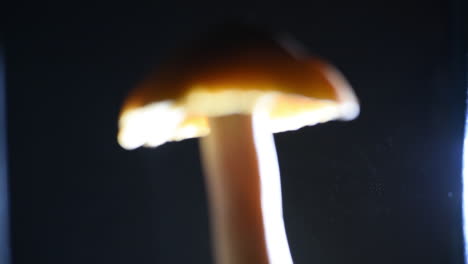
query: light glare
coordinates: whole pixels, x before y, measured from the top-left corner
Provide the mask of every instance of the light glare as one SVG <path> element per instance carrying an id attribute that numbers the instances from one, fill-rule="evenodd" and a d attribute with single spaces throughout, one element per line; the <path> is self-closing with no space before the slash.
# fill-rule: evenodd
<path id="1" fill-rule="evenodd" d="M 468 257 L 468 245 L 467 241 L 468 237 L 468 131 L 467 127 L 468 123 L 468 115 L 465 124 L 465 135 L 464 140 L 463 163 L 462 179 L 463 183 L 462 198 L 463 206 L 462 204 L 463 216 L 463 222 L 464 242 L 465 263 L 467 263 Z"/>
<path id="2" fill-rule="evenodd" d="M 269 263 L 274 264 L 292 264 L 293 262 L 288 243 L 283 217 L 280 171 L 279 167 L 276 149 L 273 135 L 270 131 L 271 124 L 268 120 L 269 113 L 265 111 L 266 107 L 262 107 L 273 102 L 272 97 L 264 99 L 254 113 L 253 118 L 254 141 L 256 146 L 260 174 L 261 188 L 261 203 L 267 251 L 269 259 Z"/>

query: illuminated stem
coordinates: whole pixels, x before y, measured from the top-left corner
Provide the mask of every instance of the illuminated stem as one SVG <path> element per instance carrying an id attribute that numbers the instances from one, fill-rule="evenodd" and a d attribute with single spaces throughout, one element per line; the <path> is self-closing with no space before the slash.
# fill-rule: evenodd
<path id="1" fill-rule="evenodd" d="M 212 233 L 215 260 L 217 264 L 288 264 L 292 263 L 283 222 L 280 177 L 273 136 L 268 128 L 264 126 L 258 116 L 242 115 L 231 115 L 226 117 L 210 118 L 209 122 L 211 134 L 201 139 L 201 151 L 207 184 L 208 195 L 210 206 Z"/>

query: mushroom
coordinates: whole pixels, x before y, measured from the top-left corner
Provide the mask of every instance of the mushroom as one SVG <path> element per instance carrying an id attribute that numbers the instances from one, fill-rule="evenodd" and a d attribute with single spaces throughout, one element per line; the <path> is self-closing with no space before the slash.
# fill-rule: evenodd
<path id="1" fill-rule="evenodd" d="M 283 38 L 277 38 L 272 34 L 244 26 L 223 28 L 203 36 L 188 49 L 177 57 L 171 58 L 132 91 L 125 101 L 120 115 L 118 141 L 124 149 L 134 149 L 141 146 L 156 147 L 166 142 L 200 137 L 201 159 L 203 165 L 208 194 L 215 263 L 224 264 L 263 264 L 270 263 L 287 264 L 293 262 L 288 245 L 283 219 L 280 176 L 273 133 L 293 130 L 331 120 L 351 120 L 359 114 L 359 104 L 350 86 L 335 68 L 318 58 L 305 55 Z"/>

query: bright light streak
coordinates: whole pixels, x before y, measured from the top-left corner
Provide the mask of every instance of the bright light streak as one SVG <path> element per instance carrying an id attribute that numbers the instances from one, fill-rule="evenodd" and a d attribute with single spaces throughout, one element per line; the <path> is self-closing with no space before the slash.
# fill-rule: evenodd
<path id="1" fill-rule="evenodd" d="M 462 180 L 463 183 L 462 198 L 463 224 L 464 242 L 464 251 L 465 263 L 468 263 L 468 133 L 466 127 L 465 129 L 464 147 L 463 154 L 463 170 L 462 175 L 463 173 Z M 465 123 L 465 128 L 468 124 L 468 119 Z"/>
<path id="2" fill-rule="evenodd" d="M 269 112 L 263 111 L 259 108 L 254 112 L 253 121 L 254 138 L 257 152 L 260 173 L 261 189 L 261 202 L 267 250 L 270 264 L 293 264 L 293 262 L 289 247 L 283 218 L 282 201 L 280 173 L 273 134 L 270 131 L 268 119 Z M 272 103 L 273 96 L 269 98 L 264 98 L 264 100 L 260 105 Z"/>

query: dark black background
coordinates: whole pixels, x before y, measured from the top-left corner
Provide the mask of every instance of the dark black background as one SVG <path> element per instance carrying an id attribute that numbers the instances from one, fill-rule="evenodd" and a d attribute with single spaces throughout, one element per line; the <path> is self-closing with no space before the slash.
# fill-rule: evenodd
<path id="1" fill-rule="evenodd" d="M 357 1 L 332 0 L 328 1 L 288 1 L 280 4 L 267 1 L 219 1 L 215 3 L 160 1 L 99 4 L 15 3 L 6 13 L 6 41 L 8 132 L 13 260 L 15 264 L 32 263 L 64 264 L 101 263 L 211 263 L 204 183 L 200 168 L 197 139 L 167 144 L 155 149 L 122 150 L 116 142 L 117 120 L 120 105 L 127 92 L 176 47 L 185 47 L 190 39 L 211 26 L 232 19 L 238 19 L 292 34 L 312 52 L 330 60 L 347 76 L 361 101 L 362 113 L 356 121 L 345 123 L 335 122 L 276 135 L 276 140 L 282 175 L 285 217 L 292 253 L 297 264 L 382 263 L 463 263 L 463 245 L 461 213 L 461 167 L 465 98 L 463 68 L 462 1 Z"/>

